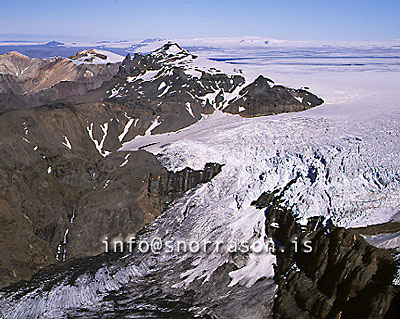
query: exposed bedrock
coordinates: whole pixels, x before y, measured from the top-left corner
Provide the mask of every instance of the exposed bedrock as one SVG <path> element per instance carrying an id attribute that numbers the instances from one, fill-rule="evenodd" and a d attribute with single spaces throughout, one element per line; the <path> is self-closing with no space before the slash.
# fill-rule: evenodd
<path id="1" fill-rule="evenodd" d="M 275 279 L 279 287 L 274 306 L 274 318 L 371 318 L 395 318 L 391 315 L 398 307 L 398 296 L 393 298 L 398 292 L 396 287 L 391 284 L 397 269 L 390 251 L 376 248 L 370 245 L 356 232 L 337 227 L 328 221 L 317 218 L 311 218 L 306 226 L 301 226 L 296 220 L 288 209 L 281 205 L 281 200 L 286 188 L 270 193 L 264 193 L 253 203 L 257 208 L 265 210 L 266 222 L 266 235 L 272 238 L 276 244 L 277 263 Z M 312 250 L 308 252 L 307 241 Z"/>
<path id="2" fill-rule="evenodd" d="M 59 100 L 63 100 L 69 97 L 83 95 L 89 91 L 100 87 L 104 81 L 108 80 L 118 72 L 119 63 L 97 64 L 77 64 L 72 59 L 58 58 L 48 59 L 30 58 L 14 51 L 4 55 L 0 55 L 0 112 L 13 109 L 30 108 Z"/>

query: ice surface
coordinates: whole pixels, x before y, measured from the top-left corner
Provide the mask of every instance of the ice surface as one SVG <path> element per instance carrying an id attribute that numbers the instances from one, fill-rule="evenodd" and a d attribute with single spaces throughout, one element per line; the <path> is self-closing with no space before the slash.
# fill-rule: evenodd
<path id="1" fill-rule="evenodd" d="M 364 236 L 365 238 L 370 244 L 380 248 L 391 249 L 389 248 L 396 249 L 400 252 L 400 232 L 396 232 L 398 233 L 391 233 L 387 234 L 383 233 L 378 235 L 368 236 Z"/>
<path id="2" fill-rule="evenodd" d="M 248 264 L 245 266 L 235 271 L 230 272 L 229 274 L 232 278 L 232 282 L 228 285 L 233 286 L 240 282 L 244 284 L 246 287 L 250 288 L 258 279 L 263 278 L 272 278 L 274 275 L 273 265 L 276 263 L 276 256 L 269 253 L 256 254 L 252 253 L 249 258 Z"/>

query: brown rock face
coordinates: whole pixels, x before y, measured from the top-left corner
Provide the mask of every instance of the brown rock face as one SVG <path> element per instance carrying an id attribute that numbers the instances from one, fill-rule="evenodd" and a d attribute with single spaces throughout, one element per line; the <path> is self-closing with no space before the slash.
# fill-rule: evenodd
<path id="1" fill-rule="evenodd" d="M 325 226 L 319 218 L 311 219 L 306 227 L 300 226 L 289 211 L 280 204 L 285 189 L 270 194 L 264 193 L 254 203 L 258 209 L 265 209 L 267 236 L 272 237 L 277 245 L 277 262 L 275 279 L 278 284 L 279 288 L 274 307 L 274 318 L 391 318 L 389 308 L 393 308 L 396 299 L 392 299 L 395 292 L 392 282 L 396 271 L 396 267 L 390 252 L 370 246 L 358 233 L 334 226 L 327 222 Z M 303 244 L 308 241 L 311 251 Z"/>
<path id="2" fill-rule="evenodd" d="M 11 52 L 4 55 L 0 55 L 0 112 L 12 109 L 30 108 L 58 100 L 62 100 L 72 96 L 76 96 L 84 94 L 93 89 L 100 87 L 104 81 L 109 80 L 118 70 L 119 63 L 111 64 L 96 65 L 90 64 L 76 64 L 69 59 L 62 58 L 44 59 L 27 57 L 16 52 Z"/>

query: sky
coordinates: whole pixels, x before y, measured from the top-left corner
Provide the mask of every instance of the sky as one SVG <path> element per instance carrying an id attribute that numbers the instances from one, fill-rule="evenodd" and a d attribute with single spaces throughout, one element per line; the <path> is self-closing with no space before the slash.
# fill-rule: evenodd
<path id="1" fill-rule="evenodd" d="M 171 38 L 222 37 L 251 35 L 279 39 L 302 40 L 357 40 L 362 41 L 396 39 L 400 39 L 400 0 L 253 0 L 241 1 L 211 0 L 111 0 L 107 1 L 93 0 L 36 1 L 0 0 L 0 40 L 20 39 L 53 40 L 128 40 L 155 37 Z"/>

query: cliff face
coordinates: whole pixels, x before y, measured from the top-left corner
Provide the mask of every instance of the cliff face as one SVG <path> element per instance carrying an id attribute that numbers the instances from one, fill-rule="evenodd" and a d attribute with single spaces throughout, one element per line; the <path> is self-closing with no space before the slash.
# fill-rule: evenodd
<path id="1" fill-rule="evenodd" d="M 316 218 L 310 220 L 305 227 L 298 224 L 290 211 L 281 205 L 280 201 L 284 193 L 284 189 L 271 193 L 264 193 L 254 203 L 258 209 L 265 209 L 266 221 L 266 236 L 273 238 L 277 246 L 277 262 L 275 279 L 279 286 L 274 306 L 274 318 L 386 318 L 389 307 L 394 307 L 396 302 L 393 298 L 396 292 L 392 284 L 393 279 L 396 272 L 396 265 L 389 251 L 376 248 L 370 245 L 356 232 L 333 226 L 329 221 L 324 223 L 322 219 Z"/>

